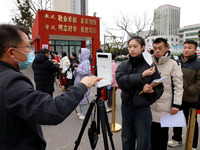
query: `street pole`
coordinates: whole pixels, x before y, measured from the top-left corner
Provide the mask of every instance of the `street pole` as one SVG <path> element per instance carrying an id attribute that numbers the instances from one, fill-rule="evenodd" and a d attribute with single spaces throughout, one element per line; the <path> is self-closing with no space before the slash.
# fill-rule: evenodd
<path id="1" fill-rule="evenodd" d="M 197 109 L 192 108 L 191 107 L 189 111 L 188 124 L 186 138 L 185 146 L 185 150 L 190 150 L 192 149 L 193 141 L 194 133 L 195 129 L 196 115 Z"/>
<path id="2" fill-rule="evenodd" d="M 105 51 L 105 45 L 106 39 L 106 35 L 104 35 L 104 53 Z"/>

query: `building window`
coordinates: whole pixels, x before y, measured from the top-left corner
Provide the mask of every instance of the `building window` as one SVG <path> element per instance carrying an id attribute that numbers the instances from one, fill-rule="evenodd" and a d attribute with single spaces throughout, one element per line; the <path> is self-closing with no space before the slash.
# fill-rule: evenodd
<path id="1" fill-rule="evenodd" d="M 171 38 L 171 41 L 173 41 L 173 38 Z"/>

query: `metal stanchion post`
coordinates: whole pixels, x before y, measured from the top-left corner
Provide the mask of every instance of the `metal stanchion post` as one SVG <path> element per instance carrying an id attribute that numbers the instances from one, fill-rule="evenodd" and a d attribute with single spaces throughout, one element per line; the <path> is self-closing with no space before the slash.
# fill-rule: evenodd
<path id="1" fill-rule="evenodd" d="M 190 150 L 192 149 L 193 141 L 195 127 L 196 117 L 197 110 L 193 108 L 190 108 L 188 120 L 188 123 L 187 132 L 185 146 L 185 150 Z"/>
<path id="2" fill-rule="evenodd" d="M 121 129 L 121 125 L 117 123 L 115 123 L 115 119 L 116 107 L 116 92 L 115 88 L 117 87 L 113 87 L 112 98 L 112 123 L 110 123 L 110 127 L 112 132 L 119 132 Z"/>

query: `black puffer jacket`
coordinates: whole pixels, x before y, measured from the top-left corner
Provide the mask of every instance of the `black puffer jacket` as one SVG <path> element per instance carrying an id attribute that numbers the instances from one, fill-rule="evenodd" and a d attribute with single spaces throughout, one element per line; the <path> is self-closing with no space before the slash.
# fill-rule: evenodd
<path id="1" fill-rule="evenodd" d="M 76 64 L 79 64 L 79 62 L 77 57 L 71 60 L 70 67 L 68 67 L 72 69 L 72 73 L 74 71 L 74 68 L 75 66 L 72 65 L 76 63 Z M 76 67 L 77 67 L 77 66 Z"/>
<path id="2" fill-rule="evenodd" d="M 156 101 L 158 99 L 159 99 L 163 92 L 163 84 L 157 85 L 159 86 L 154 87 L 154 93 L 150 94 L 146 93 L 140 95 L 138 94 L 142 91 L 145 84 L 149 84 L 155 79 L 161 78 L 158 71 L 156 67 L 156 72 L 151 76 L 147 76 L 143 78 L 142 79 L 142 74 L 145 70 L 150 68 L 152 66 L 148 65 L 142 56 L 138 57 L 137 57 L 123 61 L 118 67 L 116 71 L 116 79 L 119 87 L 122 91 L 121 93 L 122 103 L 125 104 L 130 104 L 134 106 L 132 107 L 146 107 L 150 105 Z"/>
<path id="3" fill-rule="evenodd" d="M 42 54 L 38 54 L 35 59 L 33 63 L 34 76 L 34 80 L 36 84 L 36 89 L 45 92 L 54 92 L 54 88 L 55 74 L 59 69 L 59 65 L 57 64 L 53 64 L 46 56 Z"/>

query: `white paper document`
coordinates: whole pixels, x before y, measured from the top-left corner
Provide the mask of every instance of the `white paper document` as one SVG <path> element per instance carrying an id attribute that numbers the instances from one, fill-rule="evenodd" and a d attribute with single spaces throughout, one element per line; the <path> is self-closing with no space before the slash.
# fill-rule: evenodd
<path id="1" fill-rule="evenodd" d="M 161 123 L 161 127 L 185 127 L 186 125 L 186 123 L 184 115 L 182 110 L 180 111 L 174 115 L 169 114 L 171 113 L 163 115 L 162 115 L 160 119 Z"/>
<path id="2" fill-rule="evenodd" d="M 146 49 L 145 52 L 142 53 L 143 56 L 146 62 L 151 66 L 152 64 L 153 63 L 151 54 L 149 52 L 148 53 Z"/>

